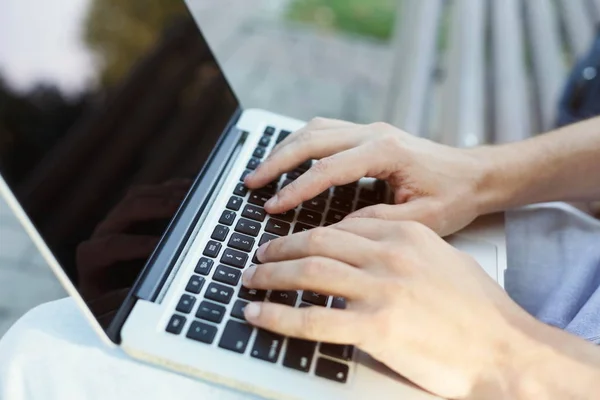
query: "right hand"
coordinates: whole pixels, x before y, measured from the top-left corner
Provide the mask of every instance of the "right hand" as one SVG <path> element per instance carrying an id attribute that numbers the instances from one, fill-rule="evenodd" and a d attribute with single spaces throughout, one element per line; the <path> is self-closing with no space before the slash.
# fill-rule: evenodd
<path id="1" fill-rule="evenodd" d="M 260 188 L 309 159 L 317 159 L 312 168 L 282 190 L 264 206 L 268 213 L 275 214 L 285 212 L 312 198 L 332 186 L 344 185 L 368 176 L 387 181 L 394 193 L 394 205 L 376 205 L 353 213 L 349 217 L 373 218 L 389 220 L 414 220 L 426 225 L 442 236 L 451 234 L 465 227 L 485 211 L 482 202 L 482 186 L 484 182 L 487 160 L 477 150 L 452 148 L 413 136 L 385 123 L 362 125 L 336 120 L 317 118 L 276 146 L 269 157 L 244 182 L 251 189 Z"/>

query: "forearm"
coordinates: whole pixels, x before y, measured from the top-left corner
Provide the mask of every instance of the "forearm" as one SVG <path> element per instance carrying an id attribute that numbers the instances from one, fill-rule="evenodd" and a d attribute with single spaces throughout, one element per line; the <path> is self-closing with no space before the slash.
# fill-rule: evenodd
<path id="1" fill-rule="evenodd" d="M 484 166 L 480 186 L 482 213 L 489 213 L 529 204 L 551 201 L 567 201 L 596 200 L 600 199 L 600 118 L 596 118 L 517 143 L 474 149 Z"/>

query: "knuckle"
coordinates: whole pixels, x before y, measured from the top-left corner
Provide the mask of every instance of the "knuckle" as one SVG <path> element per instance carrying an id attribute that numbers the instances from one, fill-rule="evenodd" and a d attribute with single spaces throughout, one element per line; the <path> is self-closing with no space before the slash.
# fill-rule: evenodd
<path id="1" fill-rule="evenodd" d="M 310 142 L 312 139 L 314 135 L 312 130 L 308 129 L 307 129 L 299 133 L 297 140 L 305 144 Z"/>
<path id="2" fill-rule="evenodd" d="M 308 125 L 316 127 L 319 127 L 324 125 L 327 123 L 327 119 L 323 117 L 315 117 L 311 119 Z"/>
<path id="3" fill-rule="evenodd" d="M 306 262 L 303 269 L 303 274 L 309 281 L 313 281 L 313 279 L 323 277 L 323 270 L 326 268 L 323 260 L 317 257 L 310 257 Z"/>
<path id="4" fill-rule="evenodd" d="M 310 337 L 314 337 L 318 335 L 319 322 L 316 307 L 308 307 L 303 310 L 300 328 L 305 336 Z"/>
<path id="5" fill-rule="evenodd" d="M 307 247 L 310 252 L 318 251 L 327 240 L 328 235 L 328 229 L 324 228 L 316 228 L 309 231 L 307 239 Z"/>
<path id="6" fill-rule="evenodd" d="M 314 163 L 311 169 L 315 173 L 319 175 L 327 175 L 331 167 L 331 165 L 334 161 L 334 157 L 329 157 L 318 160 Z"/>
<path id="7" fill-rule="evenodd" d="M 388 130 L 393 127 L 389 124 L 388 123 L 379 121 L 380 122 L 375 122 L 369 125 L 374 130 L 378 132 L 383 132 Z"/>
<path id="8" fill-rule="evenodd" d="M 398 135 L 392 133 L 382 136 L 378 143 L 382 148 L 391 151 L 397 151 L 403 148 L 404 144 L 402 140 Z"/>

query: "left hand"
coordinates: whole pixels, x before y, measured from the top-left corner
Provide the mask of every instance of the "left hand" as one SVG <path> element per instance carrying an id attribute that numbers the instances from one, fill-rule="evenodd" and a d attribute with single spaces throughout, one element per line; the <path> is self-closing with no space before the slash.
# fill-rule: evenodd
<path id="1" fill-rule="evenodd" d="M 471 257 L 452 247 L 423 225 L 412 222 L 394 222 L 371 219 L 349 219 L 328 228 L 319 228 L 271 241 L 259 249 L 258 257 L 264 264 L 248 269 L 243 276 L 243 284 L 248 288 L 282 290 L 308 290 L 328 295 L 341 296 L 347 299 L 347 310 L 319 307 L 293 308 L 273 303 L 252 303 L 245 308 L 246 319 L 254 325 L 289 336 L 316 341 L 355 345 L 400 374 L 427 390 L 445 398 L 491 398 L 481 392 L 490 386 L 502 387 L 507 365 L 518 365 L 517 359 L 505 359 L 520 352 L 531 354 L 532 348 L 521 331 L 541 325 L 516 305 Z"/>

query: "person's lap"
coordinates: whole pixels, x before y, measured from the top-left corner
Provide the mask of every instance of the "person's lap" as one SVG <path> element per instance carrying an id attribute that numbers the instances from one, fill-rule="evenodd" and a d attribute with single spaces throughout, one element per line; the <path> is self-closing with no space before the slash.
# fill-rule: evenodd
<path id="1" fill-rule="evenodd" d="M 90 399 L 144 398 L 149 400 L 169 398 L 188 399 L 252 399 L 252 396 L 214 386 L 133 361 L 117 349 L 110 349 L 102 343 L 86 322 L 71 299 L 65 299 L 43 305 L 31 311 L 15 324 L 0 342 L 0 394 L 2 398 L 16 400 L 81 398 Z M 600 223 L 564 205 L 553 204 L 531 207 L 508 214 L 507 223 L 509 267 L 506 277 L 506 289 L 516 301 L 528 311 L 544 320 L 593 340 L 596 333 L 589 330 L 590 312 L 583 307 L 577 313 L 565 306 L 565 292 L 577 287 L 580 282 L 572 282 L 566 286 L 562 280 L 565 269 L 577 263 L 598 262 L 600 250 L 595 251 L 592 245 L 600 233 Z M 591 299 L 589 307 L 600 307 L 600 299 Z M 558 290 L 564 294 L 557 299 L 553 292 Z"/>

